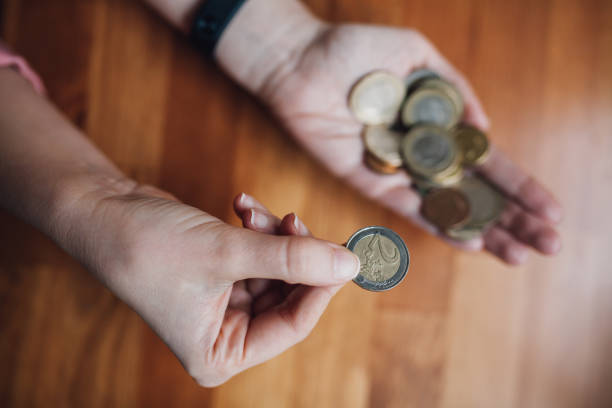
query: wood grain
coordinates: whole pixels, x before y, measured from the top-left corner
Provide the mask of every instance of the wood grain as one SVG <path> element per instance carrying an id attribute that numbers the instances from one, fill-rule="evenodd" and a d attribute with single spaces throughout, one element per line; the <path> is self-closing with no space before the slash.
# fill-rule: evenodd
<path id="1" fill-rule="evenodd" d="M 44 78 L 52 100 L 132 177 L 162 186 L 187 202 L 237 225 L 231 211 L 231 197 L 243 190 L 255 195 L 277 213 L 297 212 L 317 235 L 340 243 L 361 225 L 387 224 L 406 238 L 414 260 L 404 284 L 385 294 L 370 294 L 350 284 L 337 295 L 309 339 L 274 360 L 245 372 L 219 388 L 208 390 L 197 387 L 167 348 L 137 316 L 42 235 L 3 212 L 0 217 L 0 406 L 51 406 L 366 407 L 612 407 L 612 218 L 610 214 L 612 159 L 612 3 L 606 0 L 484 1 L 308 0 L 315 13 L 333 21 L 355 21 L 415 27 L 428 36 L 472 81 L 493 121 L 492 137 L 499 146 L 558 194 L 567 212 L 561 227 L 565 247 L 560 255 L 551 259 L 533 256 L 525 267 L 509 268 L 486 255 L 459 253 L 367 200 L 326 173 L 282 131 L 262 106 L 231 82 L 142 4 L 131 0 L 3 0 L 1 4 L 3 38 L 28 59 Z"/>

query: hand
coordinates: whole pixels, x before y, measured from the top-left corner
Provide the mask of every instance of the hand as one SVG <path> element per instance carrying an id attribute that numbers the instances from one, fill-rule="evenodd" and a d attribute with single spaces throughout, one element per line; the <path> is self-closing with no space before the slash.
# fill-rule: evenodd
<path id="1" fill-rule="evenodd" d="M 347 97 L 351 88 L 360 77 L 374 70 L 384 69 L 402 77 L 419 68 L 429 68 L 456 85 L 464 97 L 466 107 L 464 120 L 486 131 L 489 123 L 481 105 L 467 81 L 454 69 L 422 35 L 412 30 L 362 25 L 322 25 L 318 32 L 288 64 L 290 68 L 278 70 L 283 74 L 271 76 L 257 92 L 270 106 L 296 139 L 334 174 L 344 179 L 364 194 L 410 219 L 431 233 L 437 233 L 434 227 L 426 222 L 419 213 L 420 197 L 410 187 L 411 182 L 408 174 L 378 175 L 363 164 L 363 145 L 360 135 L 362 125 L 353 118 L 347 106 Z M 489 161 L 478 170 L 485 177 L 507 195 L 510 203 L 498 223 L 486 233 L 484 237 L 462 243 L 441 236 L 458 247 L 475 250 L 483 247 L 508 263 L 517 264 L 525 261 L 529 246 L 545 254 L 555 254 L 560 248 L 560 238 L 552 225 L 561 220 L 561 207 L 547 191 L 494 147 Z"/>
<path id="2" fill-rule="evenodd" d="M 86 200 L 96 199 L 86 223 L 79 224 L 88 231 L 71 229 L 63 240 L 79 241 L 78 246 L 69 248 L 116 294 L 138 312 L 178 357 L 188 372 L 203 386 L 216 386 L 241 371 L 272 358 L 303 339 L 311 331 L 334 294 L 358 273 L 359 259 L 342 246 L 308 237 L 308 229 L 292 214 L 280 220 L 269 213 L 266 208 L 252 198 L 243 194 L 235 199 L 235 209 L 249 230 L 230 226 L 194 208 L 180 203 L 167 194 L 152 187 L 128 186 L 111 195 L 89 194 Z M 70 218 L 80 211 L 65 206 Z"/>

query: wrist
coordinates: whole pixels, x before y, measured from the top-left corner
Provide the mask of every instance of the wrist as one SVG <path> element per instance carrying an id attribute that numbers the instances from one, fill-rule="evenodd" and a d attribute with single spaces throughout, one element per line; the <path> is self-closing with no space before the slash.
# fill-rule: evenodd
<path id="1" fill-rule="evenodd" d="M 97 274 L 102 269 L 100 264 L 103 259 L 100 255 L 105 252 L 105 247 L 118 237 L 119 231 L 112 231 L 112 215 L 105 204 L 113 198 L 125 196 L 137 188 L 138 183 L 124 176 L 119 172 L 109 172 L 92 170 L 66 177 L 56 184 L 49 205 L 47 222 L 42 228 L 56 243 L 72 256 L 77 259 L 91 271 Z"/>
<path id="2" fill-rule="evenodd" d="M 272 88 L 285 76 L 289 74 L 309 45 L 327 29 L 327 24 L 314 16 L 297 0 L 247 0 L 223 33 L 215 52 L 215 57 L 220 66 L 235 80 L 251 92 L 259 96 L 265 95 L 267 89 Z"/>

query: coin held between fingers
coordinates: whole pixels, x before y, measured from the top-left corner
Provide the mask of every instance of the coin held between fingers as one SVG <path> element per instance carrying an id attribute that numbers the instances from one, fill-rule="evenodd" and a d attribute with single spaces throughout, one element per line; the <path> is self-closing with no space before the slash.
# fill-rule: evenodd
<path id="1" fill-rule="evenodd" d="M 346 244 L 347 248 L 358 256 L 361 264 L 359 273 L 353 280 L 358 286 L 371 291 L 385 291 L 397 286 L 406 276 L 410 261 L 408 250 L 403 240 L 394 232 L 388 228 L 377 226 L 371 226 L 362 229 L 353 234 Z"/>

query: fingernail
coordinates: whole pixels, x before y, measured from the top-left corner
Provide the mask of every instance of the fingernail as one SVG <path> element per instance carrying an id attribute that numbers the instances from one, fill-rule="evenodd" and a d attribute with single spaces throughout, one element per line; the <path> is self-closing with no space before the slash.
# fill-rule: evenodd
<path id="1" fill-rule="evenodd" d="M 297 232 L 300 232 L 300 222 L 298 216 L 294 213 L 292 213 L 293 217 L 294 217 L 293 224 Z"/>
<path id="2" fill-rule="evenodd" d="M 484 243 L 482 238 L 476 238 L 468 241 L 464 242 L 465 248 L 466 250 L 471 251 L 480 251 L 483 249 Z"/>
<path id="3" fill-rule="evenodd" d="M 242 192 L 240 196 L 239 201 L 242 205 L 246 207 L 251 206 L 249 205 L 252 201 L 252 200 L 250 196 L 243 192 Z"/>
<path id="4" fill-rule="evenodd" d="M 538 238 L 536 242 L 536 247 L 546 254 L 553 255 L 559 252 L 561 248 L 561 241 L 558 236 L 551 234 L 544 234 Z"/>
<path id="5" fill-rule="evenodd" d="M 510 258 L 511 262 L 515 265 L 520 265 L 526 262 L 527 259 L 529 254 L 527 250 L 523 248 L 513 248 L 510 252 Z"/>
<path id="6" fill-rule="evenodd" d="M 334 248 L 334 278 L 344 281 L 354 278 L 358 274 L 359 270 L 359 260 L 356 256 L 346 249 L 342 248 Z"/>
<path id="7" fill-rule="evenodd" d="M 562 218 L 562 211 L 560 207 L 552 206 L 550 206 L 546 208 L 545 212 L 545 216 L 551 221 L 555 223 L 561 222 Z"/>
<path id="8" fill-rule="evenodd" d="M 270 222 L 269 218 L 265 215 L 261 213 L 251 209 L 250 212 L 250 222 L 254 227 L 258 228 L 263 229 L 268 227 Z"/>
<path id="9" fill-rule="evenodd" d="M 485 130 L 489 130 L 491 125 L 491 123 L 489 117 L 486 115 L 485 114 L 482 118 L 483 122 L 483 127 L 484 125 Z"/>

